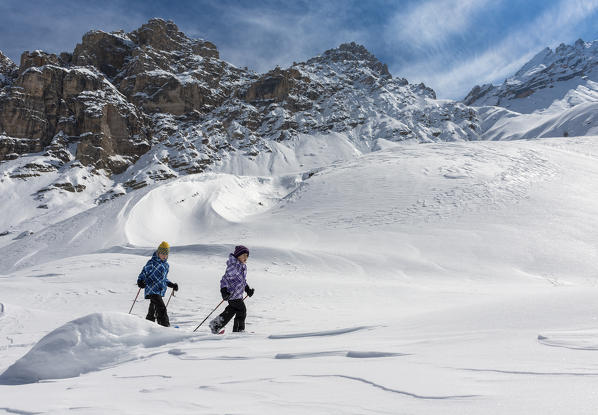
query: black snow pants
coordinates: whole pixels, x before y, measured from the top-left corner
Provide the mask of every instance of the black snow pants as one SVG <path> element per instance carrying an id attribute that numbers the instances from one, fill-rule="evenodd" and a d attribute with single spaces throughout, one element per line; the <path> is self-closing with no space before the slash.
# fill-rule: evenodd
<path id="1" fill-rule="evenodd" d="M 166 307 L 163 300 L 161 296 L 157 294 L 151 294 L 145 298 L 150 299 L 150 303 L 146 319 L 151 321 L 155 321 L 162 326 L 169 327 L 170 325 Z"/>
<path id="2" fill-rule="evenodd" d="M 214 321 L 214 325 L 217 330 L 219 330 L 225 326 L 231 319 L 234 315 L 233 332 L 239 332 L 245 330 L 245 321 L 247 312 L 246 307 L 242 299 L 228 300 L 228 305 L 225 309 Z"/>

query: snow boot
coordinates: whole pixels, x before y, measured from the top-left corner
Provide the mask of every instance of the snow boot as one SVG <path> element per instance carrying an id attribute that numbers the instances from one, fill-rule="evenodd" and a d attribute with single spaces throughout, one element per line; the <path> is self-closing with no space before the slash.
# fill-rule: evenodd
<path id="1" fill-rule="evenodd" d="M 213 334 L 218 334 L 221 328 L 220 323 L 221 323 L 221 319 L 219 315 L 218 317 L 217 317 L 211 321 L 210 320 L 209 326 Z"/>

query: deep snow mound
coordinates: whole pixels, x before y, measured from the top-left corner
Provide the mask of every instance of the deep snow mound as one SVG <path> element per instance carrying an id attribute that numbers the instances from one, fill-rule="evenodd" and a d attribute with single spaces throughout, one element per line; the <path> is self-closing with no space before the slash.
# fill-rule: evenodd
<path id="1" fill-rule="evenodd" d="M 0 377 L 0 384 L 20 384 L 31 383 L 45 379 L 57 379 L 74 377 L 134 359 L 144 354 L 144 349 L 158 347 L 167 344 L 181 341 L 191 336 L 191 334 L 169 329 L 124 313 L 94 313 L 69 322 L 47 334 L 24 356 L 8 368 Z"/>
<path id="2" fill-rule="evenodd" d="M 243 221 L 250 216 L 264 212 L 280 201 L 290 190 L 296 184 L 288 178 L 239 176 L 226 174 L 207 174 L 200 176 L 185 177 L 160 186 L 150 191 L 132 207 L 124 227 L 128 242 L 137 245 L 153 246 L 158 240 L 168 240 L 178 245 L 197 243 L 198 236 L 216 228 Z"/>

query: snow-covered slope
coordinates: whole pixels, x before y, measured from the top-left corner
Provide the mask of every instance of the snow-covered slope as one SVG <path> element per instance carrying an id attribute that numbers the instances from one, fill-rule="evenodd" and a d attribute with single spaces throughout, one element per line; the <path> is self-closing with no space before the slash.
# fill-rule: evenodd
<path id="1" fill-rule="evenodd" d="M 456 221 L 463 216 L 487 222 L 502 210 L 509 215 L 522 209 L 521 203 L 539 186 L 556 183 L 551 178 L 561 173 L 550 141 L 495 144 L 481 142 L 477 144 L 401 145 L 381 140 L 378 145 L 385 149 L 347 161 L 339 161 L 307 173 L 296 173 L 279 176 L 239 176 L 222 173 L 190 176 L 145 188 L 88 210 L 22 238 L 12 240 L 5 235 L 4 248 L 12 254 L 0 259 L 0 269 L 11 270 L 42 263 L 55 257 L 86 254 L 113 247 L 137 246 L 151 248 L 156 240 L 169 239 L 176 246 L 234 243 L 234 237 L 241 237 L 251 243 L 277 250 L 284 245 L 298 243 L 325 252 L 361 255 L 360 239 L 348 241 L 347 246 L 338 246 L 339 233 L 350 232 L 353 228 L 372 229 L 373 235 L 366 238 L 371 244 L 388 231 L 395 233 L 392 247 L 386 247 L 384 236 L 377 244 L 380 258 L 398 254 L 392 250 L 404 243 L 401 249 L 410 253 L 413 241 L 395 234 L 422 225 L 438 223 L 433 232 L 443 232 L 443 223 Z M 536 241 L 531 237 L 510 246 L 517 250 L 530 250 Z M 559 198 L 558 205 L 549 204 L 554 208 L 573 211 L 577 206 Z M 551 251 L 534 253 L 547 258 L 531 261 L 536 265 L 551 263 Z M 431 235 L 416 247 L 417 252 L 439 236 Z M 467 249 L 475 249 L 476 238 L 464 238 Z M 551 189 L 556 194 L 562 193 L 570 184 L 558 181 L 564 189 Z M 586 138 L 589 148 L 595 138 Z M 503 256 L 497 255 L 496 259 L 498 267 Z M 286 229 L 282 236 L 275 229 Z M 517 257 L 516 251 L 509 254 L 512 259 Z"/>
<path id="2" fill-rule="evenodd" d="M 562 110 L 538 112 L 530 114 L 519 114 L 500 107 L 482 107 L 477 110 L 482 119 L 483 139 L 488 140 L 508 140 L 539 137 L 559 137 L 593 135 L 598 134 L 598 99 L 594 102 L 587 102 Z"/>
<path id="3" fill-rule="evenodd" d="M 598 234 L 595 218 L 598 213 L 598 137 L 513 141 L 410 144 L 378 140 L 378 151 L 309 171 L 264 177 L 216 173 L 175 178 L 114 199 L 55 224 L 50 217 L 34 234 L 3 242 L 0 270 L 0 411 L 11 413 L 126 413 L 160 411 L 164 413 L 227 413 L 238 407 L 240 413 L 395 413 L 397 409 L 416 414 L 463 414 L 592 413 L 598 403 L 593 392 L 598 373 L 592 361 L 596 346 Z M 248 283 L 257 290 L 248 301 L 248 333 L 212 336 L 205 325 L 192 331 L 220 303 L 219 284 L 228 252 L 239 242 L 250 248 Z M 172 243 L 169 278 L 181 286 L 168 307 L 173 328 L 161 328 L 144 320 L 147 300 L 135 301 L 137 274 L 163 238 Z M 15 189 L 14 205 L 26 200 Z M 67 199 L 57 209 L 68 210 Z M 123 315 L 133 306 L 132 316 Z"/>

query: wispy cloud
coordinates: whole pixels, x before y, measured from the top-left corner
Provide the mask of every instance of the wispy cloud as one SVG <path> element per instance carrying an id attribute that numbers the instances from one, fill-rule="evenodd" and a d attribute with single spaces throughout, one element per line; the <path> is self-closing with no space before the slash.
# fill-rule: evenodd
<path id="1" fill-rule="evenodd" d="M 121 29 L 130 30 L 144 23 L 144 18 L 134 11 L 128 10 L 124 4 L 114 1 L 110 5 L 95 3 L 86 4 L 72 0 L 60 2 L 41 1 L 31 7 L 16 0 L 5 0 L 0 3 L 1 28 L 0 33 L 0 49 L 18 64 L 21 53 L 26 50 L 40 49 L 55 53 L 66 51 L 72 52 L 77 42 L 81 40 L 83 34 L 92 29 L 98 29 L 109 31 Z"/>
<path id="2" fill-rule="evenodd" d="M 479 13 L 486 10 L 491 2 L 487 0 L 432 0 L 417 4 L 404 11 L 398 11 L 387 24 L 385 30 L 386 38 L 393 42 L 409 42 L 414 48 L 428 48 L 441 45 L 450 37 L 462 34 L 472 28 L 475 16 Z"/>
<path id="3" fill-rule="evenodd" d="M 225 12 L 231 28 L 235 28 L 235 32 L 229 35 L 235 39 L 223 39 L 220 49 L 223 58 L 235 64 L 249 67 L 259 72 L 270 70 L 277 65 L 284 67 L 291 65 L 293 61 L 300 61 L 310 58 L 323 51 L 348 41 L 363 41 L 366 37 L 364 31 L 358 28 L 343 26 L 338 16 L 339 12 L 333 8 L 331 4 L 318 4 L 318 7 L 307 7 L 298 14 L 296 10 L 238 7 L 227 7 Z"/>
<path id="4" fill-rule="evenodd" d="M 598 9 L 598 0 L 562 0 L 546 10 L 524 27 L 510 32 L 503 38 L 492 44 L 488 48 L 477 53 L 473 53 L 464 61 L 454 60 L 451 53 L 444 53 L 433 56 L 428 56 L 425 62 L 420 62 L 400 67 L 401 75 L 419 82 L 423 81 L 434 88 L 441 97 L 462 98 L 472 86 L 472 80 L 479 84 L 500 82 L 512 74 L 534 55 L 547 46 L 555 47 L 557 43 L 574 41 L 577 24 L 595 14 Z"/>

